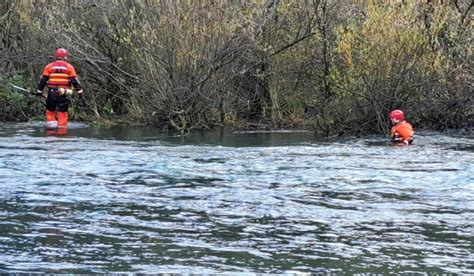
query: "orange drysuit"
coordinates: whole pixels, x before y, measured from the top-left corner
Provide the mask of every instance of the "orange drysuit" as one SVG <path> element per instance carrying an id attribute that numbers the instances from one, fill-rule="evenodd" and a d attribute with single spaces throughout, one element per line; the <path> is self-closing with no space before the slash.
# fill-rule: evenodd
<path id="1" fill-rule="evenodd" d="M 68 113 L 67 113 L 70 100 L 64 95 L 59 94 L 60 88 L 68 89 L 74 87 L 78 90 L 82 89 L 77 79 L 77 75 L 73 66 L 64 60 L 57 60 L 45 66 L 42 77 L 38 86 L 38 90 L 42 91 L 46 84 L 48 88 L 48 94 L 46 102 L 46 118 L 47 122 L 55 121 L 57 116 L 59 127 L 66 127 L 68 119 Z"/>
<path id="2" fill-rule="evenodd" d="M 391 129 L 391 135 L 390 133 L 391 140 L 393 143 L 400 144 L 411 144 L 414 138 L 414 136 L 413 138 L 414 132 L 411 124 L 405 121 L 401 121 L 393 126 Z"/>

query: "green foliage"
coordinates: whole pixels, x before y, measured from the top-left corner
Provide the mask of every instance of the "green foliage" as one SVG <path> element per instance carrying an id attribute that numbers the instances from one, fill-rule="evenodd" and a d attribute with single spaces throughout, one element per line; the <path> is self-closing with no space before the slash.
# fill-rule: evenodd
<path id="1" fill-rule="evenodd" d="M 0 117 L 4 120 L 25 120 L 42 110 L 38 100 L 10 90 L 9 83 L 36 83 L 43 66 L 51 60 L 54 49 L 59 46 L 69 49 L 71 63 L 75 66 L 85 90 L 85 105 L 72 111 L 100 121 L 126 116 L 138 123 L 152 124 L 162 129 L 172 129 L 184 133 L 192 129 L 213 127 L 224 122 L 226 117 L 232 117 L 231 122 L 265 122 L 273 125 L 312 126 L 314 130 L 328 135 L 350 132 L 385 132 L 388 127 L 387 114 L 391 108 L 403 108 L 418 127 L 462 127 L 472 124 L 472 38 L 472 5 L 466 1 L 443 3 L 436 1 L 331 1 L 327 0 L 309 1 L 214 1 L 210 0 L 144 1 L 115 0 L 98 4 L 85 1 L 71 5 L 67 2 L 55 0 L 46 2 L 38 1 L 7 2 L 0 4 L 0 74 L 3 78 L 0 97 Z M 15 72 L 20 76 L 9 77 Z"/>
<path id="2" fill-rule="evenodd" d="M 409 1 L 405 4 L 382 4 L 369 1 L 367 5 L 367 17 L 361 23 L 352 21 L 348 26 L 339 26 L 336 52 L 337 62 L 330 73 L 338 97 L 337 101 L 346 102 L 341 107 L 353 111 L 349 120 L 341 118 L 344 124 L 351 124 L 351 120 L 364 127 L 366 131 L 382 131 L 388 127 L 387 116 L 388 111 L 395 108 L 401 108 L 416 116 L 418 112 L 425 113 L 420 107 L 434 109 L 436 105 L 423 105 L 419 99 L 424 98 L 423 102 L 427 102 L 434 98 L 438 98 L 444 94 L 433 85 L 441 80 L 447 81 L 443 86 L 452 82 L 445 79 L 442 73 L 454 69 L 452 59 L 436 46 L 438 43 L 433 44 L 433 37 L 437 37 L 440 32 L 447 27 L 446 11 L 450 8 L 439 4 L 432 15 L 435 19 L 427 31 L 426 13 L 426 6 L 416 1 Z M 443 108 L 432 111 L 440 112 Z"/>
<path id="3" fill-rule="evenodd" d="M 427 53 L 427 42 L 423 35 L 423 25 L 416 21 L 417 11 L 415 3 L 396 7 L 389 4 L 375 4 L 369 1 L 367 8 L 367 17 L 359 27 L 357 23 L 352 22 L 344 28 L 339 27 L 336 53 L 340 58 L 341 64 L 332 70 L 332 78 L 340 101 L 348 101 L 353 109 L 351 120 L 355 120 L 359 124 L 369 121 L 374 122 L 367 126 L 367 130 L 377 130 L 382 131 L 387 128 L 386 115 L 391 108 L 398 107 L 409 107 L 412 90 L 421 80 L 421 73 L 425 70 L 423 62 Z"/>
<path id="4" fill-rule="evenodd" d="M 0 104 L 3 108 L 2 109 L 3 111 L 0 115 L 5 120 L 11 120 L 15 121 L 22 120 L 27 120 L 34 115 L 39 111 L 38 106 L 34 102 L 33 96 L 27 92 L 20 91 L 13 88 L 12 85 L 20 86 L 25 83 L 23 75 L 14 75 L 2 81 L 2 86 L 0 86 Z"/>

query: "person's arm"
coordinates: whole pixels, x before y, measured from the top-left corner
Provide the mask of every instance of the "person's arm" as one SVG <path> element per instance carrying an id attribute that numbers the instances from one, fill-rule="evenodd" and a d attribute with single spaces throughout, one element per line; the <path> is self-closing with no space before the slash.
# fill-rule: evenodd
<path id="1" fill-rule="evenodd" d="M 42 75 L 42 78 L 41 76 L 37 89 L 37 91 L 32 93 L 35 95 L 38 96 L 45 97 L 44 94 L 44 88 L 49 78 L 49 76 Z"/>
<path id="2" fill-rule="evenodd" d="M 42 92 L 49 78 L 49 76 L 42 75 L 42 77 L 41 77 L 38 85 L 37 90 Z"/>
<path id="3" fill-rule="evenodd" d="M 392 143 L 396 144 L 400 142 L 401 140 L 401 138 L 397 135 L 393 135 L 390 140 Z"/>
<path id="4" fill-rule="evenodd" d="M 77 75 L 75 71 L 75 69 L 72 65 L 68 63 L 67 65 L 69 72 L 69 79 L 71 84 L 76 90 L 78 95 L 82 95 L 83 91 L 82 87 L 77 77 Z"/>
<path id="5" fill-rule="evenodd" d="M 49 78 L 49 63 L 44 69 L 41 77 L 37 87 L 36 95 L 43 95 L 43 91 L 45 86 L 46 85 Z"/>
<path id="6" fill-rule="evenodd" d="M 400 140 L 399 134 L 397 132 L 397 126 L 393 126 L 390 131 L 390 141 L 395 144 L 399 142 Z"/>
<path id="7" fill-rule="evenodd" d="M 78 79 L 76 78 L 78 77 L 72 77 L 71 76 L 70 81 L 72 85 L 76 90 L 78 95 L 82 95 L 83 92 L 82 87 Z"/>

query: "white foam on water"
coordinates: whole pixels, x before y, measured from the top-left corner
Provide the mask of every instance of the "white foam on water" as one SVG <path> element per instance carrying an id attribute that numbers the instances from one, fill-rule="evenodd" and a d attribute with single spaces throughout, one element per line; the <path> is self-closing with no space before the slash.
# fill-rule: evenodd
<path id="1" fill-rule="evenodd" d="M 57 121 L 52 121 L 48 122 L 42 121 L 28 121 L 30 122 L 20 123 L 16 124 L 17 128 L 25 128 L 25 129 L 33 127 L 34 128 L 41 128 L 54 129 L 58 128 L 58 124 Z M 89 125 L 85 123 L 79 122 L 69 121 L 67 125 L 68 129 L 76 129 L 87 128 Z"/>
<path id="2" fill-rule="evenodd" d="M 58 126 L 58 125 L 57 121 L 50 121 L 46 122 L 46 128 L 51 129 L 57 128 Z"/>

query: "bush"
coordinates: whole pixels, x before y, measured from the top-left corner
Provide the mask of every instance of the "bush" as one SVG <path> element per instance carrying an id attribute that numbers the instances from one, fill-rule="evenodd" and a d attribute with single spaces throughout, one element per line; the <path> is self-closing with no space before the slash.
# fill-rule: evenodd
<path id="1" fill-rule="evenodd" d="M 32 95 L 27 92 L 12 88 L 14 84 L 15 85 L 20 86 L 25 83 L 23 76 L 15 74 L 4 81 L 0 80 L 1 85 L 0 88 L 0 104 L 1 108 L 0 117 L 5 121 L 22 121 L 27 120 L 36 115 L 40 115 L 42 111 L 42 106 L 39 99 Z"/>

